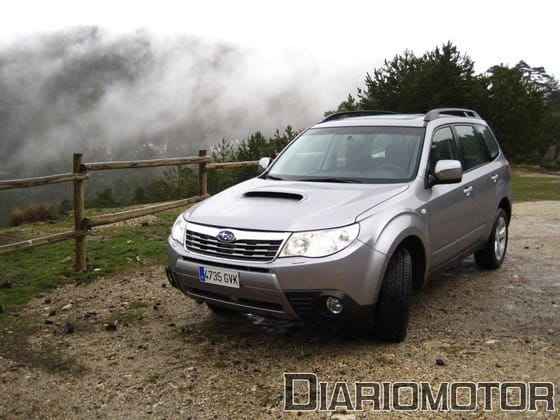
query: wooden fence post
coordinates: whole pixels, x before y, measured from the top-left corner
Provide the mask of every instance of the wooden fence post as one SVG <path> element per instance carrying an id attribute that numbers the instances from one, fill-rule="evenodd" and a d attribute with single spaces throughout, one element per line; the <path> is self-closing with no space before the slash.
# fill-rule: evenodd
<path id="1" fill-rule="evenodd" d="M 199 195 L 203 195 L 207 194 L 207 169 L 206 167 L 207 163 L 205 162 L 201 162 L 203 163 L 199 163 Z M 203 149 L 204 150 L 199 150 L 199 157 L 203 157 L 207 156 L 207 151 Z"/>
<path id="2" fill-rule="evenodd" d="M 74 180 L 74 227 L 75 231 L 83 231 L 83 226 L 82 225 L 85 213 L 84 179 Z M 86 270 L 86 237 L 85 234 L 75 238 L 75 272 L 82 272 Z M 78 174 L 83 173 L 81 169 L 83 156 L 80 152 L 73 155 L 73 173 Z"/>
<path id="3" fill-rule="evenodd" d="M 270 147 L 270 157 L 273 161 L 276 158 L 277 154 L 277 153 L 276 149 L 272 147 L 271 149 Z"/>

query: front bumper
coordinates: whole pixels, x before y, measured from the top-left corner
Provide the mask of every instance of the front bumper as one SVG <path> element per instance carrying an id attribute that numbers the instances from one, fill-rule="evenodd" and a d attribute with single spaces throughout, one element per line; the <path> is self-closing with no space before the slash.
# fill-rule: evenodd
<path id="1" fill-rule="evenodd" d="M 277 258 L 270 262 L 252 262 L 221 258 L 199 254 L 185 250 L 181 244 L 169 238 L 168 242 L 169 262 L 167 270 L 170 283 L 192 298 L 239 311 L 286 319 L 334 318 L 347 320 L 361 318 L 371 311 L 377 297 L 384 267 L 385 255 L 356 240 L 346 249 L 336 254 L 320 258 Z M 236 270 L 240 272 L 240 288 L 236 289 L 200 282 L 198 276 L 198 269 L 200 265 L 219 267 Z M 336 296 L 342 300 L 344 308 L 341 314 L 336 316 L 330 314 L 325 309 L 324 303 L 327 296 Z"/>

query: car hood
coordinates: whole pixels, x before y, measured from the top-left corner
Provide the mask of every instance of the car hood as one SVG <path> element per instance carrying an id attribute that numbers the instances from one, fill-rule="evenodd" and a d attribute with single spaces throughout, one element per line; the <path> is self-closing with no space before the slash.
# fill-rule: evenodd
<path id="1" fill-rule="evenodd" d="M 220 227 L 227 227 L 254 230 L 281 231 L 295 231 L 321 229 L 347 225 L 355 222 L 358 215 L 367 210 L 408 189 L 408 184 L 353 184 L 310 182 L 282 181 L 254 178 L 222 191 L 185 211 L 185 218 L 190 222 Z"/>

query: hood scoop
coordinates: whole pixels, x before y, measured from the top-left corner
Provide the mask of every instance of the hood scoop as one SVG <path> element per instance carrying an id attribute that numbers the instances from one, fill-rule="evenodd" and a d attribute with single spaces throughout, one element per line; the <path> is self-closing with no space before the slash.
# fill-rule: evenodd
<path id="1" fill-rule="evenodd" d="M 303 200 L 304 196 L 300 194 L 296 193 L 279 191 L 269 191 L 263 190 L 259 191 L 257 190 L 255 191 L 249 191 L 243 194 L 243 197 L 248 198 L 269 198 L 290 200 L 295 201 L 299 201 Z"/>

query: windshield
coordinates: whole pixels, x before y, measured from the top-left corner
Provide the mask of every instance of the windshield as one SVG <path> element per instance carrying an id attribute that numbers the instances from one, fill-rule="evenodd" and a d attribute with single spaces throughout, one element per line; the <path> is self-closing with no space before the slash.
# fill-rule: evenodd
<path id="1" fill-rule="evenodd" d="M 419 153 L 425 129 L 418 127 L 392 127 L 343 127 L 310 129 L 289 146 L 276 161 L 266 176 L 272 178 L 291 180 L 331 182 L 360 182 L 369 183 L 404 182 L 413 179 L 417 170 Z"/>

